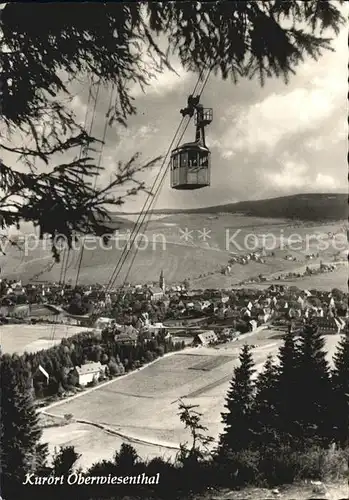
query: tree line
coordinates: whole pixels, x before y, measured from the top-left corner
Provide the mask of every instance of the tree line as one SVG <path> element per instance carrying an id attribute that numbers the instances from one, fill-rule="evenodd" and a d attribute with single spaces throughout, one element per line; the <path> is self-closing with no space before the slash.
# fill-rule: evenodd
<path id="1" fill-rule="evenodd" d="M 208 488 L 241 487 L 249 484 L 273 486 L 304 478 L 321 479 L 326 475 L 337 477 L 345 473 L 349 452 L 349 336 L 343 336 L 338 344 L 332 369 L 327 361 L 324 340 L 315 328 L 308 324 L 296 339 L 291 333 L 286 335 L 276 359 L 268 358 L 261 372 L 257 373 L 250 346 L 246 345 L 241 350 L 239 364 L 234 370 L 222 418 L 224 430 L 215 445 L 201 421 L 201 414 L 196 407 L 180 401 L 179 416 L 192 437 L 191 444 L 182 444 L 174 463 L 158 457 L 150 461 L 142 460 L 131 446 L 124 444 L 111 460 L 102 460 L 81 473 L 87 475 L 131 475 L 160 473 L 161 481 L 156 485 L 98 486 L 93 485 L 77 486 L 28 486 L 36 498 L 78 498 L 84 500 L 135 498 L 185 498 Z M 6 500 L 23 496 L 24 492 L 20 482 L 26 472 L 35 472 L 39 475 L 70 475 L 79 457 L 73 447 L 63 447 L 56 454 L 51 465 L 47 466 L 47 447 L 39 442 L 41 433 L 30 390 L 30 371 L 25 358 L 6 356 L 1 357 L 2 400 L 1 438 L 2 494 Z"/>

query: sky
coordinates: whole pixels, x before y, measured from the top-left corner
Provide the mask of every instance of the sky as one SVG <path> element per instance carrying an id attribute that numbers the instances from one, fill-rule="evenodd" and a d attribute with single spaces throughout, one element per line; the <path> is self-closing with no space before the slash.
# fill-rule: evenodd
<path id="1" fill-rule="evenodd" d="M 206 131 L 206 142 L 212 153 L 211 187 L 193 191 L 176 191 L 169 188 L 169 176 L 167 176 L 154 208 L 190 208 L 207 206 L 307 192 L 342 192 L 347 190 L 347 28 L 344 28 L 332 44 L 336 52 L 325 52 L 318 62 L 309 59 L 299 66 L 296 75 L 290 77 L 290 82 L 286 85 L 282 79 L 268 79 L 262 88 L 258 80 L 241 79 L 238 84 L 211 75 L 206 86 L 201 100 L 205 107 L 213 107 L 213 121 Z M 132 89 L 138 114 L 129 119 L 127 129 L 117 125 L 108 130 L 102 158 L 105 174 L 98 182 L 104 183 L 116 169 L 119 161 L 127 162 L 136 152 L 141 153 L 141 161 L 145 162 L 166 153 L 181 118 L 180 109 L 186 105 L 187 96 L 191 94 L 197 79 L 196 74 L 186 72 L 174 61 L 176 73 L 166 70 L 153 81 L 144 94 L 137 88 Z M 93 133 L 97 138 L 102 136 L 109 96 L 108 89 L 102 89 L 99 95 Z M 87 100 L 87 89 L 80 88 L 71 105 L 81 121 L 85 115 Z M 122 207 L 122 211 L 139 211 L 145 200 L 144 194 L 131 197 Z M 161 163 L 143 176 L 147 184 L 151 185 Z M 194 139 L 195 130 L 191 123 L 182 142 Z"/>

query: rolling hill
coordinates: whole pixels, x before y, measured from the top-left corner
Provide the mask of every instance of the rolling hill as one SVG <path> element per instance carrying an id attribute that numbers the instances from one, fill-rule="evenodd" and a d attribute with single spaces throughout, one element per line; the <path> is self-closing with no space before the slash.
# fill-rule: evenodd
<path id="1" fill-rule="evenodd" d="M 141 229 L 141 240 L 137 240 L 139 251 L 136 257 L 131 251 L 119 277 L 118 284 L 124 279 L 132 261 L 132 268 L 126 280 L 132 283 L 157 281 L 162 269 L 168 283 L 178 282 L 190 277 L 200 287 L 225 287 L 262 274 L 263 276 L 297 267 L 304 260 L 306 252 L 318 253 L 319 243 L 311 240 L 306 251 L 303 247 L 309 236 L 319 234 L 331 235 L 337 233 L 345 239 L 345 224 L 336 221 L 346 219 L 347 195 L 297 195 L 269 200 L 251 201 L 185 211 L 162 211 L 162 216 L 156 215 L 146 227 Z M 108 248 L 99 244 L 84 249 L 79 282 L 88 284 L 108 282 L 120 258 L 128 230 L 134 227 L 135 215 L 118 212 L 112 214 L 112 226 L 120 230 Z M 60 279 L 61 264 L 53 265 L 51 250 L 47 242 L 40 243 L 33 248 L 29 246 L 25 251 L 10 247 L 6 249 L 6 255 L 0 255 L 0 265 L 2 277 L 30 281 L 36 279 L 48 281 Z M 247 253 L 252 250 L 250 243 L 274 251 L 275 255 L 266 259 L 264 263 L 251 263 L 247 266 L 236 264 L 228 277 L 219 273 L 228 263 L 233 254 Z M 292 254 L 297 260 L 297 264 L 284 259 L 291 252 L 288 246 L 278 249 L 295 232 L 302 240 L 302 248 Z M 66 278 L 75 284 L 80 252 L 76 250 L 70 253 L 70 260 Z M 337 251 L 331 239 L 327 236 L 329 244 L 327 249 L 322 249 L 319 258 L 331 263 Z M 28 227 L 22 228 L 22 235 L 27 236 L 31 245 L 32 230 Z M 269 246 L 274 240 L 276 247 Z"/>
<path id="2" fill-rule="evenodd" d="M 340 220 L 348 218 L 348 195 L 344 193 L 325 193 L 321 194 L 315 193 L 309 194 L 301 194 L 261 200 L 249 201 L 244 201 L 222 205 L 191 209 L 159 209 L 152 212 L 158 214 L 168 215 L 176 213 L 197 214 L 203 213 L 208 214 L 218 214 L 222 213 L 237 214 L 268 218 L 280 218 L 295 219 L 311 221 Z M 125 213 L 125 216 L 130 215 Z"/>

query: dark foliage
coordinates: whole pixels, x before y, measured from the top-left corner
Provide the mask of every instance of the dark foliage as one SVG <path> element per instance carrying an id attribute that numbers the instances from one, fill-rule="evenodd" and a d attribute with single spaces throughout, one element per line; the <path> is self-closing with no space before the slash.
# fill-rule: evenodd
<path id="1" fill-rule="evenodd" d="M 348 458 L 347 435 L 342 413 L 337 410 L 349 401 L 342 396 L 348 393 L 348 340 L 344 336 L 337 351 L 335 368 L 330 379 L 328 367 L 323 358 L 321 337 L 309 326 L 298 341 L 287 335 L 279 354 L 279 363 L 275 365 L 269 357 L 260 375 L 252 380 L 254 366 L 249 348 L 245 345 L 240 356 L 241 366 L 236 368 L 227 400 L 228 415 L 224 416 L 225 432 L 221 437 L 218 452 L 213 453 L 205 448 L 213 442 L 207 435 L 196 407 L 180 401 L 179 408 L 180 418 L 190 432 L 192 438 L 191 445 L 183 444 L 175 463 L 170 463 L 160 457 L 147 462 L 140 458 L 132 446 L 124 444 L 111 460 L 104 460 L 92 465 L 82 476 L 135 476 L 141 479 L 129 485 L 107 486 L 88 485 L 72 487 L 67 485 L 30 487 L 38 500 L 45 499 L 77 498 L 84 500 L 135 498 L 173 499 L 190 498 L 208 488 L 239 487 L 248 484 L 269 486 L 292 482 L 301 479 L 321 479 L 344 474 Z M 46 468 L 40 475 L 49 474 L 53 471 L 66 475 L 75 467 L 78 456 L 73 448 L 69 447 L 60 450 L 55 456 L 52 468 Z M 298 407 L 287 420 L 285 412 L 293 410 L 289 405 L 281 416 L 284 421 L 280 426 L 281 409 L 287 398 L 283 390 L 289 391 L 290 400 Z M 294 384 L 300 374 L 305 378 L 302 384 L 298 384 L 299 401 L 295 401 L 295 388 L 290 384 L 286 386 L 288 376 Z M 154 477 L 160 473 L 160 484 L 142 484 L 142 474 Z M 293 416 L 297 417 L 304 427 L 304 432 L 300 435 L 299 426 L 291 425 Z M 7 495 L 8 500 L 24 497 L 27 490 L 16 490 L 17 496 Z M 328 435 L 327 419 L 331 416 L 333 427 L 332 437 Z M 313 389 L 315 380 L 322 384 L 325 393 Z M 26 384 L 26 378 L 21 376 L 18 369 L 18 384 Z M 331 407 L 334 395 L 339 396 L 337 408 Z M 17 370 L 22 364 L 21 358 L 13 358 Z M 20 396 L 11 385 L 10 391 L 19 402 Z M 338 451 L 330 451 L 329 443 L 335 443 Z M 3 361 L 8 363 L 11 357 L 3 357 Z M 309 379 L 309 388 L 304 381 Z M 304 404 L 304 397 L 310 401 Z M 266 412 L 269 404 L 271 411 Z"/>
<path id="2" fill-rule="evenodd" d="M 278 377 L 276 389 L 277 393 L 276 408 L 278 418 L 277 427 L 278 431 L 281 435 L 283 441 L 286 446 L 299 446 L 302 430 L 298 418 L 300 378 L 299 377 L 299 355 L 298 346 L 296 340 L 290 331 L 285 337 L 283 345 L 279 351 L 279 364 Z"/>
<path id="3" fill-rule="evenodd" d="M 336 440 L 344 447 L 349 446 L 349 335 L 344 335 L 339 343 L 337 351 L 334 360 L 334 368 L 332 374 L 332 378 L 334 390 L 333 405 L 333 414 L 335 418 L 333 423 L 336 435 Z"/>
<path id="4" fill-rule="evenodd" d="M 279 364 L 274 364 L 270 357 L 255 382 L 251 381 L 252 368 L 246 346 L 240 357 L 240 366 L 235 370 L 232 382 L 232 388 L 228 394 L 227 401 L 228 414 L 223 416 L 226 425 L 225 432 L 221 437 L 216 460 L 218 478 L 221 483 L 231 486 L 252 483 L 275 485 L 289 482 L 302 478 L 322 479 L 324 474 L 331 475 L 336 467 L 345 470 L 346 451 L 348 447 L 348 386 L 349 382 L 348 367 L 348 339 L 344 336 L 338 347 L 335 359 L 335 368 L 331 376 L 324 349 L 324 340 L 315 328 L 307 324 L 297 341 L 291 333 L 287 334 L 279 353 Z M 332 466 L 331 461 L 338 461 L 337 466 Z M 330 450 L 333 445 L 338 452 Z M 244 447 L 240 442 L 245 437 Z"/>
<path id="5" fill-rule="evenodd" d="M 333 440 L 332 414 L 333 406 L 333 387 L 331 386 L 330 371 L 326 357 L 325 344 L 325 340 L 317 330 L 317 328 L 310 325 L 305 327 L 300 336 L 299 349 L 299 374 L 298 401 L 302 401 L 302 404 L 297 406 L 299 416 L 298 420 L 301 426 L 303 442 L 315 446 L 327 447 Z"/>
<path id="6" fill-rule="evenodd" d="M 256 434 L 256 441 L 257 449 L 264 447 L 268 448 L 273 444 L 277 445 L 280 444 L 277 431 L 280 417 L 277 406 L 278 401 L 277 396 L 278 371 L 271 357 L 268 358 L 262 371 L 258 376 L 256 383 L 256 391 L 254 399 L 254 405 L 253 409 L 255 422 L 253 427 Z"/>
<path id="7" fill-rule="evenodd" d="M 252 378 L 255 370 L 250 346 L 246 344 L 243 348 L 240 355 L 240 365 L 235 368 L 233 377 L 230 389 L 227 395 L 225 407 L 228 410 L 222 414 L 222 420 L 225 425 L 224 432 L 220 438 L 220 452 L 224 457 L 227 452 L 239 452 L 247 448 L 252 438 L 252 418 L 254 386 Z"/>
<path id="8" fill-rule="evenodd" d="M 26 473 L 38 471 L 44 465 L 47 455 L 47 446 L 40 444 L 41 431 L 32 396 L 30 373 L 23 358 L 15 356 L 3 355 L 0 360 L 1 400 L 0 437 L 0 474 L 2 486 L 2 494 L 6 497 L 24 478 Z"/>

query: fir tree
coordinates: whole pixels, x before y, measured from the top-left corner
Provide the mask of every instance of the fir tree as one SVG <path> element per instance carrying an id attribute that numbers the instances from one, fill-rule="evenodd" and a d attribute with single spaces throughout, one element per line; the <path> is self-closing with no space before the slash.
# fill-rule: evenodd
<path id="1" fill-rule="evenodd" d="M 294 335 L 290 332 L 285 336 L 283 346 L 280 347 L 278 356 L 279 362 L 276 390 L 276 412 L 278 416 L 277 426 L 279 434 L 282 436 L 283 443 L 287 446 L 297 447 L 301 436 L 301 426 L 298 420 L 297 409 L 299 405 L 299 354 L 296 341 Z"/>
<path id="2" fill-rule="evenodd" d="M 55 451 L 55 454 L 53 458 L 53 470 L 55 476 L 68 475 L 73 471 L 74 466 L 81 456 L 75 450 L 74 446 L 66 446 L 68 447 L 61 446 L 58 452 Z"/>
<path id="3" fill-rule="evenodd" d="M 335 419 L 334 426 L 335 430 L 334 435 L 336 441 L 341 447 L 349 446 L 349 335 L 345 335 L 341 339 L 338 345 L 334 358 L 334 368 L 332 372 L 332 381 L 334 392 L 333 409 L 332 413 Z"/>
<path id="4" fill-rule="evenodd" d="M 114 461 L 117 466 L 124 470 L 131 471 L 139 461 L 139 457 L 134 447 L 128 444 L 123 443 L 121 446 L 120 451 L 116 451 L 114 455 Z"/>
<path id="5" fill-rule="evenodd" d="M 331 414 L 332 396 L 332 391 L 329 366 L 326 359 L 325 342 L 317 328 L 311 325 L 307 325 L 300 336 L 299 355 L 299 372 L 298 401 L 297 408 L 300 422 L 302 427 L 303 439 L 305 444 L 318 444 L 324 446 L 328 445 L 332 439 L 332 418 Z"/>
<path id="6" fill-rule="evenodd" d="M 276 399 L 277 395 L 278 369 L 270 355 L 267 359 L 262 372 L 258 376 L 256 383 L 256 391 L 253 412 L 254 427 L 257 439 L 258 447 L 262 446 L 267 447 L 278 442 L 277 430 L 279 417 L 277 411 L 277 403 Z"/>
<path id="7" fill-rule="evenodd" d="M 1 473 L 3 486 L 2 493 L 6 499 L 8 493 L 16 488 L 23 480 L 26 473 L 35 471 L 44 464 L 47 454 L 47 446 L 39 443 L 42 434 L 33 402 L 29 378 L 24 379 L 25 365 L 19 371 L 19 358 L 14 359 L 9 355 L 3 355 L 0 362 L 1 378 L 1 407 L 0 430 L 1 448 L 0 452 L 1 462 Z"/>
<path id="8" fill-rule="evenodd" d="M 254 384 L 252 379 L 255 369 L 250 346 L 246 345 L 242 348 L 239 358 L 241 365 L 235 368 L 230 388 L 227 395 L 225 407 L 228 411 L 222 414 L 222 420 L 225 425 L 223 434 L 220 436 L 219 449 L 219 454 L 224 455 L 228 452 L 237 452 L 250 447 L 252 443 L 254 434 L 251 427 L 252 421 L 252 410 L 254 398 Z"/>

